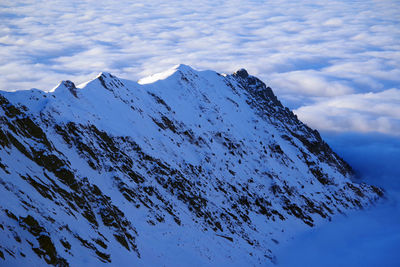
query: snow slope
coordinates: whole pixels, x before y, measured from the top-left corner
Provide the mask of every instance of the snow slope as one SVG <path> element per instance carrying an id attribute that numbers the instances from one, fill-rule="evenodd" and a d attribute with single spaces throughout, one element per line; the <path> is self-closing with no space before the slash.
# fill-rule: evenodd
<path id="1" fill-rule="evenodd" d="M 372 205 L 383 193 L 379 188 L 350 181 L 352 172 L 348 164 L 333 152 L 316 131 L 301 123 L 293 113 L 282 105 L 268 86 L 242 69 L 231 75 L 219 74 L 213 71 L 197 71 L 185 65 L 179 65 L 171 69 L 135 82 L 118 78 L 108 73 L 102 73 L 89 82 L 76 86 L 70 81 L 63 81 L 49 93 L 36 90 L 0 93 L 0 192 L 2 196 L 0 207 L 0 256 L 6 265 L 28 265 L 39 264 L 96 266 L 100 264 L 151 266 L 180 266 L 269 265 L 276 261 L 275 250 L 296 234 L 327 221 L 336 214 Z"/>

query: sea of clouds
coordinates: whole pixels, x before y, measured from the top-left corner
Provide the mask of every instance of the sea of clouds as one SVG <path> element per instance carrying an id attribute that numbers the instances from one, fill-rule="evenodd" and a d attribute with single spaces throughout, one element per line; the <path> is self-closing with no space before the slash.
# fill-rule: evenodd
<path id="1" fill-rule="evenodd" d="M 355 180 L 377 185 L 385 189 L 385 197 L 370 209 L 350 212 L 343 216 L 335 216 L 331 222 L 312 228 L 308 231 L 297 236 L 278 252 L 278 266 L 285 267 L 300 266 L 317 267 L 321 266 L 328 267 L 344 266 L 371 267 L 383 266 L 388 267 L 396 267 L 400 266 L 400 213 L 400 167 L 399 163 L 400 151 L 400 139 L 390 138 L 386 135 L 374 133 L 368 134 L 351 133 L 336 133 L 324 134 L 324 138 L 342 156 L 353 166 L 357 167 Z"/>
<path id="2" fill-rule="evenodd" d="M 168 69 L 176 64 L 183 63 L 199 70 L 210 69 L 226 73 L 231 73 L 243 67 L 272 87 L 279 99 L 296 113 L 302 121 L 319 130 L 330 145 L 354 167 L 358 177 L 366 181 L 380 185 L 400 196 L 400 2 L 396 0 L 362 1 L 334 0 L 330 1 L 286 0 L 264 1 L 253 0 L 211 1 L 169 0 L 133 1 L 21 0 L 1 0 L 0 7 L 0 89 L 9 91 L 34 88 L 50 90 L 61 80 L 69 79 L 78 84 L 92 78 L 101 71 L 107 71 L 122 78 L 134 80 Z M 399 236 L 400 230 L 398 226 L 394 231 Z"/>

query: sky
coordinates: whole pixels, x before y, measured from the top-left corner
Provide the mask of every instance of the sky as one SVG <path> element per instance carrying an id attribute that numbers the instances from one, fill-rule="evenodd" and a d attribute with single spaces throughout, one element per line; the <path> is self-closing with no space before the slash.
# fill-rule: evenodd
<path id="1" fill-rule="evenodd" d="M 356 179 L 379 185 L 396 195 L 400 194 L 400 0 L 329 1 L 287 0 L 266 1 L 248 0 L 217 1 L 162 0 L 140 1 L 91 1 L 24 0 L 19 1 L 1 0 L 0 6 L 0 90 L 10 91 L 36 88 L 46 91 L 50 90 L 62 80 L 71 80 L 77 84 L 87 81 L 103 70 L 125 79 L 136 80 L 155 73 L 166 70 L 181 62 L 199 70 L 211 69 L 223 73 L 231 73 L 241 68 L 258 77 L 271 87 L 281 101 L 295 112 L 302 121 L 319 130 L 324 138 L 356 171 Z M 339 225 L 335 230 L 351 232 Z M 328 236 L 320 235 L 316 238 L 328 238 L 332 232 L 327 230 Z M 355 222 L 365 220 L 356 216 Z"/>

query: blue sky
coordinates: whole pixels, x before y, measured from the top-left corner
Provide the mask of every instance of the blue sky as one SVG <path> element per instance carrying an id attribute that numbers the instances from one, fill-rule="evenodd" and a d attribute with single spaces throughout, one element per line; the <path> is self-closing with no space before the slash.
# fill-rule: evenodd
<path id="1" fill-rule="evenodd" d="M 137 80 L 151 74 L 165 70 L 178 63 L 187 64 L 197 69 L 211 69 L 221 72 L 230 73 L 242 67 L 263 80 L 271 87 L 284 104 L 293 109 L 300 119 L 330 137 L 329 143 L 350 159 L 355 156 L 340 148 L 351 147 L 352 140 L 362 140 L 367 148 L 373 134 L 381 134 L 386 141 L 377 149 L 384 154 L 395 152 L 392 156 L 400 160 L 397 150 L 400 131 L 400 3 L 396 1 L 291 1 L 287 0 L 265 1 L 248 0 L 240 1 L 123 1 L 38 1 L 0 1 L 0 90 L 14 90 L 36 88 L 49 91 L 61 80 L 69 79 L 77 83 L 87 81 L 101 71 L 108 71 L 122 78 Z M 352 161 L 356 169 L 363 169 L 363 162 Z"/>

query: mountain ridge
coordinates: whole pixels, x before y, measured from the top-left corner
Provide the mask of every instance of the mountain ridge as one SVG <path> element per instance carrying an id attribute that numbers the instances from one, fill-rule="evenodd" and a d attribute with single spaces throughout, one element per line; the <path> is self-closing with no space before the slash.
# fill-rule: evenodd
<path id="1" fill-rule="evenodd" d="M 183 265 L 196 261 L 199 265 L 234 264 L 268 265 L 276 261 L 274 251 L 298 232 L 328 220 L 333 216 L 350 209 L 368 207 L 384 194 L 379 188 L 351 181 L 352 170 L 322 139 L 317 131 L 300 122 L 295 114 L 281 104 L 271 89 L 260 80 L 242 69 L 230 75 L 209 71 L 197 71 L 186 65 L 178 65 L 171 69 L 135 82 L 118 78 L 106 72 L 87 82 L 77 86 L 71 81 L 64 81 L 48 93 L 37 90 L 18 92 L 0 92 L 0 172 L 1 192 L 8 199 L 1 202 L 1 258 L 10 264 L 43 263 L 58 265 L 95 265 L 100 263 L 148 265 L 175 265 L 177 261 Z"/>

